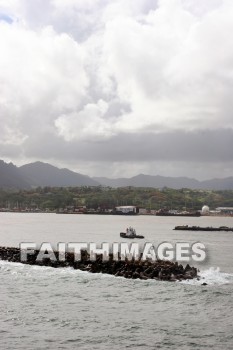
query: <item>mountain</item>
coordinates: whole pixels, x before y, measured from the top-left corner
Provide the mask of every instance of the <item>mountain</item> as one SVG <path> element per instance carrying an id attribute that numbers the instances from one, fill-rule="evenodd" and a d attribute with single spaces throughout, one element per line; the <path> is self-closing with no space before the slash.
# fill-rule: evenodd
<path id="1" fill-rule="evenodd" d="M 191 178 L 183 177 L 167 177 L 156 175 L 156 176 L 141 174 L 138 175 L 131 178 L 126 178 L 110 179 L 102 177 L 95 177 L 94 179 L 103 185 L 107 186 L 116 187 L 134 186 L 135 187 L 151 187 L 160 188 L 167 187 L 177 189 L 181 188 L 185 188 L 196 189 L 201 187 L 201 183 L 197 180 Z"/>
<path id="2" fill-rule="evenodd" d="M 7 164 L 2 160 L 0 160 L 0 188 L 8 189 L 12 188 L 13 189 L 22 189 L 22 188 L 26 189 L 30 188 L 30 186 L 25 179 L 23 175 L 22 175 L 17 167 L 11 163 Z"/>
<path id="3" fill-rule="evenodd" d="M 107 186 L 115 188 L 120 187 L 132 186 L 131 185 L 131 178 L 122 178 L 112 179 L 105 177 L 93 177 L 94 180 L 98 182 L 103 186 Z M 146 186 L 141 186 L 144 187 Z"/>
<path id="4" fill-rule="evenodd" d="M 60 169 L 47 163 L 39 162 L 35 162 L 24 165 L 19 168 L 20 173 L 26 180 L 32 186 L 42 186 L 40 187 L 49 186 L 54 187 L 91 186 L 97 186 L 100 184 L 93 179 L 89 177 L 72 171 L 68 169 Z"/>
<path id="5" fill-rule="evenodd" d="M 93 178 L 103 186 L 118 187 L 134 186 L 135 187 L 148 187 L 161 188 L 166 187 L 175 189 L 188 188 L 192 189 L 215 190 L 233 190 L 233 177 L 226 178 L 220 179 L 214 179 L 202 181 L 197 180 L 192 178 L 182 177 L 167 177 L 156 175 L 155 176 L 149 175 L 140 174 L 131 178 L 123 178 L 111 179 L 104 177 L 95 177 Z"/>
<path id="6" fill-rule="evenodd" d="M 112 179 L 104 177 L 96 177 L 92 178 L 88 176 L 77 173 L 68 169 L 60 169 L 47 163 L 39 162 L 31 163 L 18 167 L 11 163 L 7 164 L 2 160 L 0 160 L 0 188 L 27 189 L 39 186 L 43 187 L 47 186 L 56 187 L 62 187 L 97 186 L 124 187 L 128 186 L 139 187 L 148 187 L 161 188 L 166 187 L 176 189 L 184 188 L 210 190 L 233 190 L 233 177 L 231 177 L 220 179 L 213 179 L 201 181 L 192 178 L 182 177 L 168 177 L 156 175 L 155 176 L 142 174 L 129 178 L 124 178 Z"/>
<path id="7" fill-rule="evenodd" d="M 229 178 L 219 179 L 214 179 L 202 181 L 202 189 L 207 189 L 224 190 L 228 190 L 233 189 L 233 177 L 227 177 Z"/>

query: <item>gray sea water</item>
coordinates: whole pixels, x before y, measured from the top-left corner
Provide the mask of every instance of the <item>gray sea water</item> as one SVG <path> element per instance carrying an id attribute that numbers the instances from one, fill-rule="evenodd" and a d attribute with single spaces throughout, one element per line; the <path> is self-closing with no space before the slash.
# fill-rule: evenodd
<path id="1" fill-rule="evenodd" d="M 18 247 L 20 242 L 50 242 L 54 244 L 61 242 L 119 242 L 119 232 L 130 225 L 136 227 L 137 231 L 145 236 L 145 241 L 157 244 L 164 241 L 175 242 L 193 242 L 200 241 L 207 246 L 207 261 L 199 265 L 201 281 L 172 282 L 132 280 L 100 274 L 91 274 L 67 268 L 59 269 L 25 265 L 0 261 L 0 349 L 8 350 L 17 349 L 141 349 L 233 349 L 233 259 L 232 255 L 233 239 L 233 232 L 196 232 L 174 231 L 174 225 L 233 226 L 233 218 L 218 218 L 214 217 L 186 218 L 143 216 L 132 217 L 87 215 L 25 214 L 0 213 L 0 245 L 14 246 Z M 207 286 L 201 285 L 205 281 Z"/>

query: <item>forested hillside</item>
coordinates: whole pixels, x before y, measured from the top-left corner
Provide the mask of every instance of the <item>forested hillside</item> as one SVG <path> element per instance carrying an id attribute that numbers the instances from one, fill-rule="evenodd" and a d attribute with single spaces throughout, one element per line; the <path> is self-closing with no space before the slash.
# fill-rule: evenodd
<path id="1" fill-rule="evenodd" d="M 0 208 L 14 208 L 37 207 L 43 209 L 55 210 L 67 206 L 86 206 L 90 208 L 112 208 L 118 205 L 135 205 L 142 208 L 154 209 L 158 209 L 166 207 L 170 209 L 187 209 L 200 210 L 205 203 L 213 209 L 219 206 L 233 206 L 233 191 L 210 191 L 185 189 L 177 190 L 165 188 L 161 190 L 150 188 L 140 188 L 130 187 L 118 188 L 102 187 L 74 187 L 70 188 L 54 187 L 39 187 L 35 189 L 10 191 L 0 190 Z"/>

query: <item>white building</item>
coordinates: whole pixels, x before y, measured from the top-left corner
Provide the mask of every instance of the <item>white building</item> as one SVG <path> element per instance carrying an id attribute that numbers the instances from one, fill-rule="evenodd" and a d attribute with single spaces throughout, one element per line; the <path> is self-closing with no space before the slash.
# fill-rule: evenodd
<path id="1" fill-rule="evenodd" d="M 217 210 L 216 211 L 221 213 L 224 214 L 231 214 L 232 216 L 233 212 L 233 207 L 219 207 L 215 209 Z"/>
<path id="2" fill-rule="evenodd" d="M 204 215 L 209 215 L 210 214 L 210 210 L 208 206 L 206 205 L 205 204 L 202 208 L 201 214 Z"/>
<path id="3" fill-rule="evenodd" d="M 131 214 L 137 214 L 138 212 L 138 208 L 135 206 L 118 206 L 114 208 L 116 209 L 114 210 L 118 213 L 127 214 L 133 213 Z"/>

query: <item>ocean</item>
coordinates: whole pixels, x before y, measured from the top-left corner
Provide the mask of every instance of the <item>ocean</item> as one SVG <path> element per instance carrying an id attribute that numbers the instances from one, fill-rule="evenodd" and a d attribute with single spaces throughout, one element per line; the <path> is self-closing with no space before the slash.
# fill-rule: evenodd
<path id="1" fill-rule="evenodd" d="M 39 245 L 43 242 L 49 242 L 56 246 L 57 242 L 121 242 L 119 232 L 124 231 L 127 226 L 134 226 L 138 233 L 144 235 L 145 239 L 140 243 L 152 242 L 155 246 L 162 242 L 203 242 L 207 249 L 207 260 L 203 263 L 189 263 L 199 268 L 201 279 L 179 282 L 172 282 L 149 280 L 133 280 L 101 274 L 93 274 L 67 268 L 40 267 L 0 261 L 1 286 L 0 291 L 0 349 L 8 350 L 17 349 L 31 350 L 58 349 L 173 349 L 216 349 L 233 350 L 233 259 L 232 255 L 233 239 L 233 232 L 205 232 L 173 231 L 174 225 L 233 226 L 233 218 L 207 217 L 198 218 L 142 216 L 129 217 L 123 216 L 73 215 L 0 213 L 0 246 L 19 246 L 19 242 L 34 242 Z M 201 285 L 204 281 L 207 285 Z"/>

